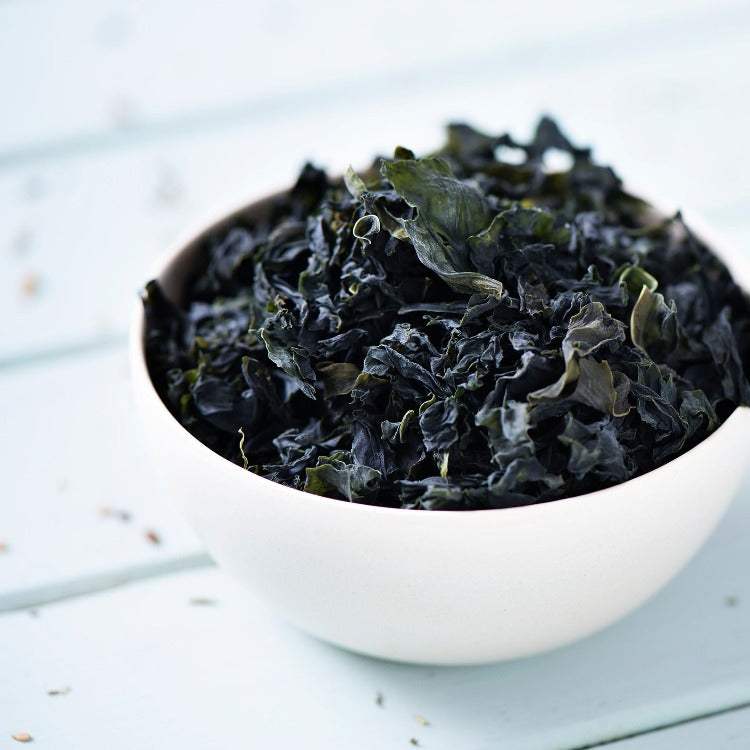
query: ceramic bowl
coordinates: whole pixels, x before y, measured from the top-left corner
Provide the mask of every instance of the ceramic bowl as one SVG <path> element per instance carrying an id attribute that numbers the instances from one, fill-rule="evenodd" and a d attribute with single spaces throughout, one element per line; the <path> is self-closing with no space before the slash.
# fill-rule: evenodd
<path id="1" fill-rule="evenodd" d="M 249 473 L 212 452 L 182 427 L 163 404 L 150 379 L 144 356 L 144 314 L 138 304 L 132 318 L 131 359 L 135 397 L 160 470 L 165 473 L 176 501 L 217 562 L 296 626 L 326 641 L 368 655 L 406 662 L 453 665 L 483 663 L 526 656 L 567 644 L 608 626 L 646 601 L 682 569 L 710 535 L 734 495 L 750 452 L 750 408 L 739 407 L 714 434 L 684 455 L 645 475 L 592 494 L 518 508 L 471 511 L 419 511 L 359 505 L 304 493 Z M 238 216 L 257 216 L 268 210 L 269 197 L 206 223 L 175 248 L 156 274 L 168 296 L 178 302 L 186 277 L 195 270 L 204 235 L 227 226 Z M 694 216 L 686 217 L 693 230 L 725 262 L 744 289 L 750 288 L 741 257 Z M 670 206 L 655 202 L 667 214 Z"/>

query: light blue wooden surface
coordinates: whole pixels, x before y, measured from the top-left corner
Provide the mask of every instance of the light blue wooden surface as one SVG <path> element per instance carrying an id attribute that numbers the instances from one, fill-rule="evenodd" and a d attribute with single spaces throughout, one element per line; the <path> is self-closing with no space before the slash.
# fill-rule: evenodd
<path id="1" fill-rule="evenodd" d="M 676 747 L 686 750 L 701 750 L 712 748 L 723 750 L 745 750 L 748 746 L 748 726 L 750 726 L 750 707 L 705 719 L 699 722 L 690 722 L 644 736 L 613 744 L 610 750 L 671 750 Z"/>
<path id="2" fill-rule="evenodd" d="M 126 576 L 131 568 L 143 572 L 151 566 L 160 569 L 202 559 L 200 543 L 166 499 L 157 473 L 152 471 L 142 433 L 133 410 L 125 351 L 118 347 L 112 352 L 66 358 L 10 370 L 1 374 L 4 422 L 9 431 L 3 442 L 3 488 L 0 509 L 0 536 L 9 546 L 0 561 L 0 609 L 32 605 L 62 592 L 79 590 L 80 583 Z M 161 543 L 149 542 L 147 531 L 156 531 Z"/>
<path id="3" fill-rule="evenodd" d="M 108 748 L 127 750 L 136 747 L 224 748 L 246 741 L 250 746 L 289 748 L 357 747 L 366 750 L 407 746 L 411 736 L 430 748 L 562 750 L 604 742 L 750 702 L 750 582 L 746 573 L 750 566 L 750 480 L 711 542 L 669 587 L 634 614 L 605 631 L 570 647 L 529 659 L 487 667 L 435 669 L 392 664 L 349 654 L 300 634 L 277 619 L 217 569 L 180 573 L 38 608 L 36 618 L 23 611 L 2 615 L 2 639 L 14 647 L 1 651 L 0 670 L 13 679 L 0 681 L 0 715 L 7 725 L 34 733 L 42 747 Z M 69 684 L 69 695 L 47 696 L 47 689 Z M 418 724 L 415 713 L 430 720 L 429 728 Z M 385 697 L 382 710 L 375 704 L 378 691 Z M 197 598 L 214 604 L 190 604 Z"/>
<path id="4" fill-rule="evenodd" d="M 62 9 L 52 2 L 8 0 L 0 5 L 0 256 L 0 424 L 0 747 L 17 746 L 9 734 L 28 730 L 39 748 L 87 748 L 362 747 L 408 747 L 412 736 L 424 747 L 567 749 L 605 742 L 619 749 L 741 747 L 749 726 L 750 643 L 750 476 L 721 527 L 695 561 L 659 596 L 625 621 L 577 645 L 532 659 L 487 668 L 436 670 L 377 662 L 337 651 L 290 630 L 212 567 L 199 542 L 174 509 L 148 459 L 129 393 L 125 341 L 130 308 L 153 263 L 182 232 L 220 208 L 289 183 L 306 157 L 339 172 L 401 142 L 422 151 L 440 143 L 442 121 L 459 118 L 526 136 L 540 112 L 553 112 L 577 141 L 594 144 L 598 157 L 614 162 L 626 180 L 700 212 L 749 254 L 750 5 L 736 2 L 631 3 L 609 8 L 593 1 L 521 6 L 466 0 L 459 15 L 428 2 L 378 4 L 383 21 L 342 1 L 308 5 L 297 1 L 205 4 L 74 2 Z M 72 692 L 52 697 L 45 691 L 67 684 Z M 193 597 L 214 598 L 217 605 L 190 604 Z"/>

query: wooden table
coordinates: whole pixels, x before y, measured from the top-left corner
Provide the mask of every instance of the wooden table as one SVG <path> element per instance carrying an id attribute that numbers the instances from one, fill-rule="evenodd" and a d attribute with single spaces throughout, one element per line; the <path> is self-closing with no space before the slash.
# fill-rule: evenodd
<path id="1" fill-rule="evenodd" d="M 215 568 L 163 489 L 147 454 L 129 390 L 125 334 L 130 308 L 156 259 L 179 234 L 214 210 L 289 184 L 307 157 L 338 173 L 400 143 L 423 152 L 440 142 L 442 121 L 463 117 L 488 130 L 510 130 L 525 138 L 541 111 L 555 113 L 576 141 L 595 144 L 598 158 L 616 163 L 623 177 L 703 213 L 743 249 L 750 251 L 750 6 L 718 0 L 625 4 L 606 10 L 599 2 L 543 3 L 521 7 L 462 0 L 459 14 L 426 1 L 356 6 L 342 2 L 132 4 L 80 0 L 65 7 L 43 0 L 8 0 L 0 5 L 0 415 L 0 748 L 20 746 L 10 735 L 27 731 L 37 748 L 132 750 L 136 748 L 404 748 L 569 750 L 608 744 L 619 750 L 750 747 L 750 475 L 720 528 L 686 570 L 651 602 L 615 626 L 578 644 L 535 658 L 480 668 L 440 669 L 384 663 L 343 652 L 294 631 Z"/>

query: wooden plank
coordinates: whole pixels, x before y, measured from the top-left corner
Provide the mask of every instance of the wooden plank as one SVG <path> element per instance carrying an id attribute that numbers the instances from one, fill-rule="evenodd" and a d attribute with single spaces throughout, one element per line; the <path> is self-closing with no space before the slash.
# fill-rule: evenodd
<path id="1" fill-rule="evenodd" d="M 337 174 L 349 164 L 368 164 L 374 152 L 388 153 L 394 143 L 405 143 L 423 152 L 442 141 L 441 123 L 461 115 L 490 130 L 510 129 L 525 137 L 540 111 L 553 110 L 578 141 L 593 142 L 601 159 L 614 162 L 627 180 L 657 194 L 673 195 L 681 204 L 705 213 L 732 232 L 747 250 L 750 150 L 738 148 L 750 127 L 750 71 L 746 63 L 746 39 L 739 33 L 721 40 L 675 50 L 646 50 L 635 66 L 632 58 L 609 60 L 606 64 L 548 72 L 551 59 L 505 78 L 499 69 L 492 80 L 462 82 L 453 74 L 437 98 L 428 79 L 417 80 L 414 91 L 369 99 L 361 92 L 352 100 L 338 100 L 325 109 L 306 109 L 256 123 L 253 127 L 185 134 L 77 158 L 66 158 L 0 172 L 0 318 L 13 321 L 0 340 L 0 362 L 11 362 L 46 352 L 123 339 L 131 304 L 154 262 L 180 233 L 214 210 L 292 183 L 303 160 L 311 157 Z"/>
<path id="2" fill-rule="evenodd" d="M 739 2 L 698 0 L 662 3 L 640 0 L 606 9 L 591 0 L 517 6 L 511 14 L 500 4 L 465 0 L 460 15 L 427 0 L 408 3 L 386 0 L 379 4 L 377 17 L 342 0 L 311 4 L 297 0 L 213 3 L 210 15 L 198 1 L 182 2 L 178 13 L 169 3 L 71 2 L 63 8 L 48 0 L 31 3 L 7 2 L 0 5 L 0 83 L 6 115 L 0 122 L 0 156 L 84 146 L 97 136 L 173 123 L 197 123 L 210 112 L 214 118 L 252 117 L 255 109 L 287 110 L 286 97 L 305 99 L 310 91 L 324 94 L 387 82 L 383 95 L 402 79 L 433 72 L 432 86 L 440 84 L 439 75 L 462 64 L 464 80 L 476 74 L 471 65 L 478 58 L 506 69 L 516 60 L 553 55 L 556 69 L 570 63 L 592 65 L 614 56 L 631 57 L 646 47 L 673 50 L 727 37 L 750 19 L 747 7 Z M 449 44 L 436 44 L 435 39 L 443 39 L 450 28 Z M 703 65 L 716 64 L 706 56 Z"/>
<path id="3" fill-rule="evenodd" d="M 133 407 L 124 349 L 4 373 L 0 379 L 3 408 L 3 448 L 0 454 L 0 540 L 7 547 L 0 555 L 0 610 L 34 605 L 43 601 L 175 569 L 209 563 L 199 542 L 167 498 L 152 466 Z"/>
<path id="4" fill-rule="evenodd" d="M 347 747 L 370 749 L 409 747 L 413 737 L 425 748 L 481 750 L 562 750 L 610 741 L 750 701 L 750 584 L 746 572 L 750 564 L 750 481 L 746 481 L 741 497 L 704 551 L 668 588 L 640 610 L 613 627 L 578 644 L 534 658 L 487 667 L 441 669 L 394 664 L 361 657 L 326 646 L 285 626 L 216 569 L 170 576 L 41 608 L 36 619 L 20 612 L 0 615 L 0 641 L 14 647 L 0 650 L 0 711 L 2 731 L 28 731 L 41 746 L 87 748 L 179 747 L 187 750 L 235 746 L 239 741 L 254 747 L 314 748 Z M 72 689 L 68 695 L 48 696 L 45 691 L 68 684 Z M 421 725 L 414 715 L 426 717 L 430 726 Z M 379 692 L 384 706 L 375 704 Z"/>
<path id="5" fill-rule="evenodd" d="M 750 708 L 731 712 L 644 735 L 612 744 L 609 750 L 704 750 L 708 748 L 719 748 L 723 750 L 746 750 L 750 733 Z"/>

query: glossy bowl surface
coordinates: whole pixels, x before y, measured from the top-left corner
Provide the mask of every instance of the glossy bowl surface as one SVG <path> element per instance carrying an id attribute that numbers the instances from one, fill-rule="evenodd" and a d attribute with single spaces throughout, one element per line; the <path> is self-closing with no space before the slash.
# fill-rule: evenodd
<path id="1" fill-rule="evenodd" d="M 368 655 L 407 662 L 456 665 L 489 662 L 527 656 L 566 644 L 606 627 L 640 605 L 662 587 L 690 560 L 716 526 L 737 488 L 750 453 L 750 408 L 739 407 L 711 437 L 666 465 L 643 476 L 599 492 L 532 506 L 497 510 L 432 512 L 364 506 L 307 494 L 254 475 L 220 457 L 195 439 L 172 417 L 152 385 L 144 357 L 144 315 L 139 303 L 132 314 L 131 367 L 136 401 L 159 468 L 165 473 L 174 497 L 216 561 L 299 628 L 332 643 Z M 168 295 L 177 301 L 186 276 L 196 268 L 201 239 L 208 233 L 227 226 L 239 215 L 257 215 L 267 210 L 269 197 L 205 223 L 172 250 L 156 274 Z M 750 277 L 741 257 L 694 215 L 685 217 L 695 232 L 729 267 L 738 283 L 748 290 Z M 667 214 L 669 205 L 651 201 Z"/>

